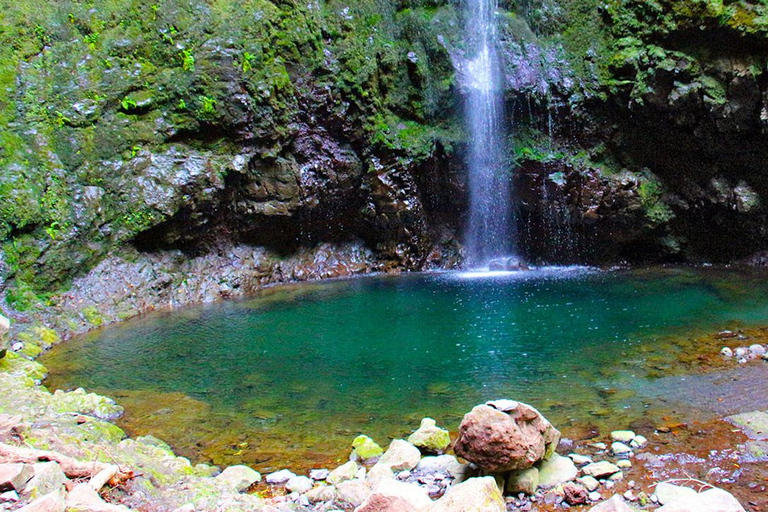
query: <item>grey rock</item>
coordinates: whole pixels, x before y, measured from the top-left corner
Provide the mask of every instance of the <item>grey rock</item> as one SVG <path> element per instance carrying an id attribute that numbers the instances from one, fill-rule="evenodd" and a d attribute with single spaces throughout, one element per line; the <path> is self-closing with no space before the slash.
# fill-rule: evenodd
<path id="1" fill-rule="evenodd" d="M 508 474 L 505 490 L 505 494 L 511 494 L 524 493 L 530 495 L 534 494 L 539 485 L 540 480 L 538 468 L 534 467 L 513 471 Z"/>
<path id="2" fill-rule="evenodd" d="M 588 491 L 592 492 L 596 490 L 599 486 L 599 481 L 593 477 L 589 475 L 578 478 L 577 481 L 586 487 Z"/>
<path id="3" fill-rule="evenodd" d="M 349 480 L 356 478 L 359 466 L 355 461 L 349 461 L 348 462 L 331 471 L 326 480 L 329 483 L 334 485 Z"/>
<path id="4" fill-rule="evenodd" d="M 620 430 L 616 431 L 612 431 L 610 435 L 611 439 L 623 443 L 628 443 L 632 441 L 636 436 L 635 432 L 628 430 Z"/>
<path id="5" fill-rule="evenodd" d="M 445 495 L 434 503 L 429 512 L 505 512 L 506 506 L 501 493 L 493 477 L 485 477 L 471 478 L 459 484 L 448 489 Z"/>
<path id="6" fill-rule="evenodd" d="M 418 448 L 405 440 L 395 439 L 390 444 L 386 452 L 381 457 L 377 463 L 388 467 L 394 471 L 410 470 L 416 467 L 421 458 L 421 454 Z"/>
<path id="7" fill-rule="evenodd" d="M 715 488 L 690 496 L 677 499 L 657 509 L 657 512 L 688 512 L 692 511 L 699 512 L 744 512 L 744 507 L 728 492 L 718 488 Z"/>
<path id="8" fill-rule="evenodd" d="M 260 473 L 247 466 L 239 465 L 235 466 L 231 466 L 227 468 L 215 478 L 216 481 L 232 487 L 238 492 L 242 492 L 246 490 L 254 484 L 260 482 L 262 478 Z"/>
<path id="9" fill-rule="evenodd" d="M 588 512 L 633 512 L 633 509 L 628 505 L 626 503 L 621 496 L 617 494 L 608 500 L 593 507 Z"/>
<path id="10" fill-rule="evenodd" d="M 581 468 L 585 475 L 591 476 L 597 479 L 605 478 L 618 472 L 620 472 L 620 468 L 613 464 L 607 461 L 602 461 L 593 463 Z"/>
<path id="11" fill-rule="evenodd" d="M 326 479 L 329 475 L 330 471 L 327 469 L 311 469 L 309 475 L 310 478 L 316 481 L 321 481 Z"/>
<path id="12" fill-rule="evenodd" d="M 273 485 L 277 485 L 284 484 L 292 478 L 296 476 L 294 473 L 286 469 L 284 469 L 268 474 L 265 478 L 266 483 Z"/>
<path id="13" fill-rule="evenodd" d="M 34 476 L 26 485 L 23 492 L 24 496 L 31 500 L 35 500 L 43 496 L 62 489 L 65 484 L 68 480 L 58 463 L 54 462 L 47 462 L 45 463 L 39 463 L 34 465 Z"/>
<path id="14" fill-rule="evenodd" d="M 64 512 L 66 508 L 65 494 L 63 490 L 58 490 L 45 495 L 44 495 L 18 510 L 18 512 Z"/>
<path id="15" fill-rule="evenodd" d="M 543 488 L 550 488 L 575 479 L 578 473 L 578 470 L 572 460 L 566 457 L 563 457 L 554 453 L 551 457 L 546 458 L 540 462 L 538 466 L 539 470 L 539 486 Z"/>
<path id="16" fill-rule="evenodd" d="M 658 502 L 664 505 L 680 500 L 687 500 L 697 495 L 697 492 L 692 488 L 674 485 L 666 482 L 661 482 L 656 486 L 654 494 L 658 497 Z"/>

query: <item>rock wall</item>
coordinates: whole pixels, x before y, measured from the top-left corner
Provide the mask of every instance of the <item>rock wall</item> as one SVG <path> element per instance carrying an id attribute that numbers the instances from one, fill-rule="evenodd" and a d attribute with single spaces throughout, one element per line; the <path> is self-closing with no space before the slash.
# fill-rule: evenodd
<path id="1" fill-rule="evenodd" d="M 291 257 L 327 244 L 340 247 L 355 243 L 371 253 L 372 269 L 413 269 L 455 266 L 461 259 L 460 240 L 466 209 L 461 73 L 461 3 L 445 0 L 413 0 L 204 2 L 200 0 L 169 0 L 159 3 L 108 0 L 94 4 L 70 1 L 42 4 L 24 1 L 7 5 L 0 45 L 0 118 L 3 140 L 0 156 L 0 223 L 2 290 L 17 310 L 43 305 L 108 257 L 137 251 L 149 262 L 172 250 L 191 261 L 239 247 Z M 767 94 L 765 51 L 768 46 L 766 7 L 760 2 L 593 0 L 525 0 L 500 2 L 506 96 L 510 123 L 510 171 L 514 178 L 519 251 L 532 261 L 596 263 L 674 261 L 737 261 L 766 248 L 765 180 Z"/>

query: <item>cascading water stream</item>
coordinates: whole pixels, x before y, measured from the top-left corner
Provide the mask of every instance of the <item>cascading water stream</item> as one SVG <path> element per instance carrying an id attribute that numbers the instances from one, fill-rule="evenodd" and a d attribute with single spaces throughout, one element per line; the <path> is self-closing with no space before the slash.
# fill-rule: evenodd
<path id="1" fill-rule="evenodd" d="M 466 25 L 467 59 L 464 72 L 465 84 L 467 92 L 466 120 L 471 137 L 468 166 L 469 170 L 470 214 L 465 239 L 469 266 L 476 268 L 487 266 L 490 261 L 514 253 L 514 239 L 510 201 L 510 178 L 505 165 L 505 128 L 499 60 L 497 51 L 498 41 L 495 17 L 497 8 L 497 0 L 467 0 L 467 21 Z"/>

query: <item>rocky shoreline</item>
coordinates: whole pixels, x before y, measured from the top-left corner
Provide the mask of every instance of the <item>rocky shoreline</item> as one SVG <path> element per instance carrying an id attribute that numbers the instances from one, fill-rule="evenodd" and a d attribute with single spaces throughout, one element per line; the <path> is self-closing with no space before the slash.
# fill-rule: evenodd
<path id="1" fill-rule="evenodd" d="M 386 451 L 364 435 L 354 440 L 350 461 L 332 470 L 313 470 L 307 477 L 282 470 L 264 477 L 242 465 L 223 470 L 176 456 L 167 444 L 148 435 L 131 440 L 112 422 L 123 410 L 110 399 L 81 390 L 48 392 L 41 384 L 47 370 L 32 359 L 44 346 L 26 342 L 26 353 L 9 352 L 0 361 L 0 387 L 6 391 L 0 397 L 0 467 L 11 472 L 0 498 L 2 510 L 312 510 L 557 510 L 567 508 L 602 511 L 627 509 L 692 510 L 674 504 L 675 499 L 696 499 L 696 510 L 744 510 L 726 490 L 706 491 L 719 484 L 735 494 L 750 511 L 766 506 L 760 492 L 764 486 L 768 416 L 758 411 L 696 426 L 676 423 L 646 427 L 640 432 L 620 431 L 573 440 L 550 437 L 525 468 L 516 463 L 502 468 L 487 461 L 500 461 L 499 453 L 477 458 L 461 439 L 471 430 L 463 421 L 453 450 L 474 463 L 463 463 L 448 453 L 452 439 L 429 418 L 408 440 L 394 440 Z M 516 402 L 498 401 L 480 407 L 506 415 Z M 57 342 L 49 328 L 27 328 L 49 343 Z M 533 417 L 549 423 L 531 408 L 534 413 L 523 414 L 527 426 Z M 710 456 L 694 452 L 710 447 Z"/>

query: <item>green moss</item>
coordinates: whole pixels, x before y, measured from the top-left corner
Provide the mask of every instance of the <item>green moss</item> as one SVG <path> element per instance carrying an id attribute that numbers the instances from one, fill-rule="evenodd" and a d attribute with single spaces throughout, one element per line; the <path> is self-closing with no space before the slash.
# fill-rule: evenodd
<path id="1" fill-rule="evenodd" d="M 95 327 L 99 327 L 103 324 L 105 320 L 103 316 L 98 309 L 94 306 L 89 306 L 82 309 L 81 312 L 84 317 L 88 323 Z"/>
<path id="2" fill-rule="evenodd" d="M 653 177 L 645 175 L 641 181 L 638 190 L 639 197 L 647 219 L 653 224 L 662 224 L 670 221 L 675 217 L 674 213 L 668 205 L 663 200 L 663 186 Z"/>

